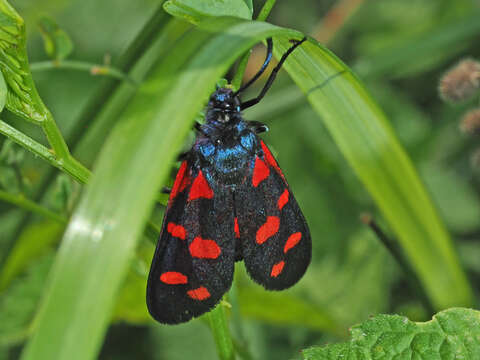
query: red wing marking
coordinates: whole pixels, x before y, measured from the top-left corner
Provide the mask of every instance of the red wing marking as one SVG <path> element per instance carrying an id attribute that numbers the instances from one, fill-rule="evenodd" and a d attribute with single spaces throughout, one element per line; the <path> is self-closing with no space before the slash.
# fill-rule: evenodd
<path id="1" fill-rule="evenodd" d="M 285 189 L 285 190 L 279 198 L 278 201 L 278 207 L 280 211 L 288 202 L 289 200 L 289 194 L 288 189 Z"/>
<path id="2" fill-rule="evenodd" d="M 186 176 L 187 162 L 183 161 L 177 173 L 175 181 L 172 189 L 171 192 L 169 200 L 169 204 L 172 204 L 171 203 L 176 196 L 186 188 L 189 182 L 189 178 L 188 173 Z"/>
<path id="3" fill-rule="evenodd" d="M 195 300 L 204 300 L 210 297 L 211 296 L 209 292 L 205 287 L 201 286 L 201 287 L 187 291 L 187 295 L 191 298 Z"/>
<path id="4" fill-rule="evenodd" d="M 261 146 L 264 153 L 265 158 L 268 164 L 275 168 L 275 169 L 280 176 L 285 180 L 284 176 L 274 157 L 271 153 L 270 151 L 263 141 L 261 141 Z"/>
<path id="5" fill-rule="evenodd" d="M 161 274 L 160 279 L 163 282 L 167 284 L 173 285 L 182 284 L 187 284 L 188 280 L 186 276 L 181 273 L 177 272 L 166 272 Z"/>
<path id="6" fill-rule="evenodd" d="M 192 257 L 201 258 L 212 259 L 217 259 L 221 252 L 220 248 L 214 240 L 204 239 L 200 237 L 196 237 L 190 245 L 189 248 Z"/>
<path id="7" fill-rule="evenodd" d="M 280 223 L 280 219 L 278 217 L 272 216 L 268 216 L 266 221 L 258 230 L 256 234 L 256 240 L 257 244 L 261 244 L 265 242 L 269 238 L 274 235 L 278 232 Z"/>
<path id="8" fill-rule="evenodd" d="M 264 180 L 269 176 L 270 171 L 268 167 L 263 160 L 262 160 L 258 157 L 256 157 L 253 173 L 252 182 L 253 186 L 256 187 Z"/>
<path id="9" fill-rule="evenodd" d="M 283 270 L 285 263 L 284 261 L 280 261 L 280 262 L 274 265 L 273 266 L 271 272 L 271 277 L 277 277 Z"/>
<path id="10" fill-rule="evenodd" d="M 174 237 L 181 238 L 179 239 L 185 240 L 186 236 L 186 230 L 183 226 L 175 224 L 176 223 L 170 222 L 169 222 L 167 226 L 167 231 Z"/>
<path id="11" fill-rule="evenodd" d="M 240 238 L 239 228 L 238 223 L 237 217 L 235 217 L 234 220 L 234 228 L 235 236 L 236 238 Z"/>
<path id="12" fill-rule="evenodd" d="M 290 235 L 285 244 L 284 249 L 284 253 L 286 253 L 292 248 L 298 244 L 301 239 L 302 235 L 301 232 L 297 232 Z"/>
<path id="13" fill-rule="evenodd" d="M 213 198 L 214 193 L 213 192 L 213 191 L 208 184 L 201 170 L 200 170 L 197 176 L 194 180 L 189 194 L 189 201 L 194 200 L 200 198 L 205 198 L 209 199 Z"/>

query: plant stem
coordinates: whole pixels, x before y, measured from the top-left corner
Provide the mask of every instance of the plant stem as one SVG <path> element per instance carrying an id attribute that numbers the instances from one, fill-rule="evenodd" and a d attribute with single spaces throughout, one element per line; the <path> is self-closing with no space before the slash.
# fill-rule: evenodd
<path id="1" fill-rule="evenodd" d="M 30 64 L 30 68 L 32 72 L 36 72 L 49 70 L 56 69 L 66 69 L 89 72 L 92 75 L 101 75 L 108 76 L 119 79 L 128 81 L 132 82 L 134 81 L 117 68 L 105 65 L 95 64 L 87 62 L 71 60 L 67 60 L 57 61 L 53 60 L 51 61 L 45 61 L 37 62 Z"/>
<path id="2" fill-rule="evenodd" d="M 63 158 L 59 158 L 58 154 L 50 150 L 44 146 L 1 120 L 0 121 L 0 132 L 27 150 L 42 158 L 55 167 L 65 172 L 81 183 L 86 183 L 90 176 L 90 171 L 81 164 L 68 153 L 63 155 Z M 46 127 L 50 137 L 53 137 L 55 143 L 59 139 L 55 134 L 58 129 L 54 122 L 50 122 Z M 57 144 L 57 148 L 62 147 L 61 144 Z"/>
<path id="3" fill-rule="evenodd" d="M 221 360 L 234 360 L 235 356 L 233 344 L 230 332 L 228 326 L 223 305 L 221 303 L 206 315 L 214 338 L 217 349 L 217 352 Z"/>
<path id="4" fill-rule="evenodd" d="M 252 50 L 248 50 L 242 57 L 238 64 L 237 71 L 234 77 L 231 82 L 232 86 L 233 86 L 234 90 L 238 90 L 240 87 L 247 67 L 248 61 Z M 265 21 L 270 13 L 276 1 L 277 0 L 267 0 L 264 4 L 258 15 L 256 19 L 258 21 Z"/>
<path id="5" fill-rule="evenodd" d="M 2 190 L 0 190 L 0 200 L 13 204 L 19 207 L 24 209 L 35 213 L 52 220 L 64 224 L 68 221 L 66 218 L 30 200 L 20 193 L 16 194 L 9 193 Z"/>
<path id="6" fill-rule="evenodd" d="M 45 108 L 45 113 L 46 115 L 45 120 L 40 124 L 43 130 L 48 141 L 54 152 L 54 155 L 60 160 L 66 161 L 71 157 L 70 152 L 66 143 L 60 131 L 49 110 Z"/>

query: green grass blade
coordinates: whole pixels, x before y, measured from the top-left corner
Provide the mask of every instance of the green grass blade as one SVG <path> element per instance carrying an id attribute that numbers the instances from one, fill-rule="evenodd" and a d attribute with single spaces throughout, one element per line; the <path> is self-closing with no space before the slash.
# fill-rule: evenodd
<path id="1" fill-rule="evenodd" d="M 111 315 L 117 291 L 129 265 L 134 250 L 154 202 L 156 193 L 167 177 L 172 163 L 191 127 L 192 121 L 218 80 L 228 69 L 235 59 L 260 40 L 270 36 L 282 34 L 286 38 L 300 38 L 301 34 L 264 23 L 246 22 L 230 19 L 221 19 L 209 24 L 208 31 L 193 32 L 176 45 L 162 63 L 158 65 L 147 82 L 142 86 L 109 138 L 100 155 L 93 175 L 67 229 L 54 265 L 46 294 L 39 312 L 35 333 L 23 353 L 23 359 L 77 359 L 86 360 L 95 358 Z"/>
<path id="2" fill-rule="evenodd" d="M 314 109 L 321 117 L 337 145 L 371 195 L 396 235 L 407 256 L 434 306 L 438 310 L 453 306 L 472 306 L 472 293 L 463 271 L 460 266 L 450 238 L 412 164 L 382 112 L 373 101 L 359 81 L 341 61 L 315 41 L 311 39 L 294 52 L 285 67 L 298 86 L 307 94 L 308 100 Z M 282 39 L 276 42 L 276 54 L 281 54 L 291 45 Z"/>

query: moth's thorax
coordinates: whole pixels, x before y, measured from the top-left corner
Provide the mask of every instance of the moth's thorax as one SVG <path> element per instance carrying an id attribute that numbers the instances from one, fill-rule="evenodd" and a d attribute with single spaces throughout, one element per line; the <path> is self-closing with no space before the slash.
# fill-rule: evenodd
<path id="1" fill-rule="evenodd" d="M 259 147 L 258 138 L 243 119 L 239 118 L 221 127 L 216 124 L 207 123 L 201 126 L 205 133 L 199 134 L 193 147 L 193 152 L 196 154 L 197 160 L 209 179 L 213 181 L 227 185 L 233 185 L 241 183 L 247 174 L 248 168 L 252 162 Z"/>

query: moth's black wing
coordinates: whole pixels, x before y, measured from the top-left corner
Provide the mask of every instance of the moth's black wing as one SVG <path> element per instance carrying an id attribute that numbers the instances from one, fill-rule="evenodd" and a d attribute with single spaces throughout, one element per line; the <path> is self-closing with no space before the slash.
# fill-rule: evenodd
<path id="1" fill-rule="evenodd" d="M 215 306 L 230 287 L 233 279 L 235 249 L 234 236 L 233 195 L 223 187 L 215 188 L 208 183 L 202 171 L 194 168 L 185 159 L 179 170 L 170 197 L 163 223 L 161 233 L 151 265 L 147 286 L 147 303 L 148 309 L 153 318 L 162 323 L 171 324 L 185 322 L 208 311 Z"/>
<path id="2" fill-rule="evenodd" d="M 238 227 L 239 239 L 242 245 L 242 253 L 247 271 L 253 280 L 271 290 L 282 290 L 295 284 L 304 274 L 310 262 L 311 256 L 311 239 L 308 227 L 301 211 L 275 159 L 265 144 L 260 140 L 263 155 L 259 154 L 251 163 L 251 171 L 245 182 L 235 192 L 235 205 Z"/>

